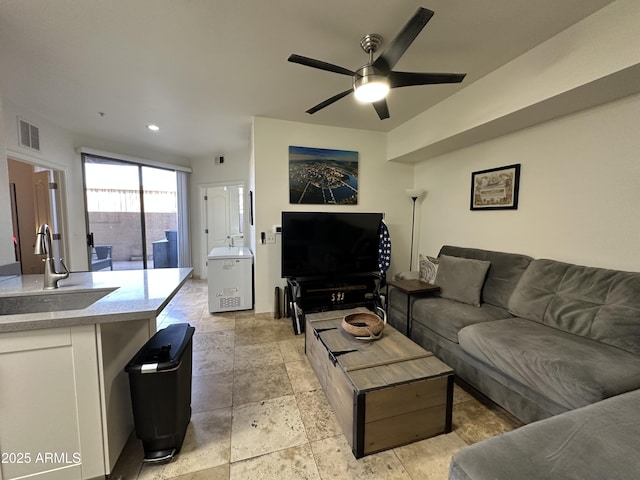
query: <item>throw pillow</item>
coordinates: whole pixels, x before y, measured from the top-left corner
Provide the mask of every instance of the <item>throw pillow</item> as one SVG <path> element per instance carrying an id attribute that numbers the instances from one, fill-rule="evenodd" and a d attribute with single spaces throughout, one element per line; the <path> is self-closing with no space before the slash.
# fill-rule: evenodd
<path id="1" fill-rule="evenodd" d="M 441 297 L 480 307 L 481 292 L 487 272 L 490 266 L 490 262 L 486 261 L 442 255 L 439 258 L 439 266 L 435 280 L 435 284 L 441 288 L 440 293 Z"/>
<path id="2" fill-rule="evenodd" d="M 423 256 L 421 253 L 419 256 L 419 280 L 427 283 L 434 284 L 438 268 L 439 263 L 439 259 L 429 256 Z"/>

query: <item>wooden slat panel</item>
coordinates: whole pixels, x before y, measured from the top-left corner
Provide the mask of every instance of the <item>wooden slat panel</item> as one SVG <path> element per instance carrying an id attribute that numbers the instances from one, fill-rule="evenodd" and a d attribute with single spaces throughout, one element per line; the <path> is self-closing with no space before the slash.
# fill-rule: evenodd
<path id="1" fill-rule="evenodd" d="M 350 444 L 353 444 L 353 424 L 354 420 L 353 409 L 354 390 L 348 378 L 339 366 L 334 366 L 329 359 L 327 351 L 321 341 L 314 336 L 312 327 L 308 323 L 305 334 L 306 348 L 306 353 L 310 363 L 321 385 L 329 403 L 335 412 L 338 422 Z"/>
<path id="2" fill-rule="evenodd" d="M 352 382 L 357 391 L 361 392 L 380 388 L 386 385 L 391 386 L 400 383 L 405 383 L 420 379 L 444 375 L 433 368 L 429 361 L 431 357 L 427 357 L 409 361 L 393 363 L 389 365 L 382 365 L 378 367 L 361 370 L 356 370 L 348 372 Z M 452 372 L 449 368 L 444 374 Z"/>
<path id="3" fill-rule="evenodd" d="M 398 332 L 388 324 L 383 331 L 383 336 L 380 340 L 371 342 L 357 340 L 341 328 L 342 317 L 332 319 L 313 322 L 312 327 L 318 330 L 335 327 L 333 330 L 324 330 L 319 333 L 325 344 L 331 351 L 358 350 L 357 354 L 349 354 L 343 355 L 338 358 L 339 363 L 346 371 L 393 362 L 412 359 L 422 356 L 433 355 Z"/>
<path id="4" fill-rule="evenodd" d="M 379 344 L 380 350 L 389 358 L 398 358 L 411 357 L 422 353 L 426 353 L 427 351 L 404 335 L 399 332 L 389 325 L 387 325 L 383 331 L 383 335 L 387 339 Z"/>
<path id="5" fill-rule="evenodd" d="M 365 423 L 368 424 L 385 418 L 394 417 L 404 414 L 440 405 L 446 405 L 447 389 L 447 377 L 441 377 L 430 380 L 418 381 L 385 389 L 369 392 L 366 397 L 366 408 Z"/>
<path id="6" fill-rule="evenodd" d="M 354 350 L 362 351 L 366 346 L 361 343 L 355 343 L 352 337 L 347 335 L 339 325 L 337 330 L 321 331 L 320 335 L 327 346 L 331 351 Z"/>
<path id="7" fill-rule="evenodd" d="M 377 369 L 364 369 L 362 370 L 357 370 L 349 373 L 349 375 L 356 391 L 361 392 L 377 388 L 386 384 L 385 380 L 378 374 Z"/>
<path id="8" fill-rule="evenodd" d="M 402 415 L 388 418 L 367 424 L 365 430 L 364 453 L 366 455 L 431 437 L 443 433 L 445 429 L 445 405 L 441 405 Z"/>
<path id="9" fill-rule="evenodd" d="M 352 385 L 349 383 L 347 378 L 339 367 L 333 367 L 329 361 L 328 374 L 328 382 L 324 389 L 325 394 L 336 415 L 337 420 L 342 429 L 345 436 L 351 446 L 354 442 L 353 433 L 354 431 L 353 424 L 355 420 L 354 415 L 354 393 Z"/>
<path id="10" fill-rule="evenodd" d="M 377 360 L 367 364 L 363 364 L 343 369 L 347 372 L 352 372 L 358 370 L 375 368 L 375 367 L 397 363 L 408 362 L 427 357 L 433 355 L 429 352 L 421 352 L 421 353 L 403 358 Z"/>
<path id="11" fill-rule="evenodd" d="M 374 368 L 376 372 L 386 384 L 403 383 L 415 379 L 441 376 L 453 373 L 452 369 L 435 357 L 431 356 L 415 360 L 391 364 Z"/>

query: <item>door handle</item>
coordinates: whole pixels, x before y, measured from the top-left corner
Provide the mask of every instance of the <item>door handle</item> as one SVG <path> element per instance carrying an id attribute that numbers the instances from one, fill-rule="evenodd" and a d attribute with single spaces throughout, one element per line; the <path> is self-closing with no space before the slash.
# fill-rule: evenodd
<path id="1" fill-rule="evenodd" d="M 87 234 L 87 245 L 90 247 L 94 247 L 94 236 L 92 231 L 91 233 Z"/>

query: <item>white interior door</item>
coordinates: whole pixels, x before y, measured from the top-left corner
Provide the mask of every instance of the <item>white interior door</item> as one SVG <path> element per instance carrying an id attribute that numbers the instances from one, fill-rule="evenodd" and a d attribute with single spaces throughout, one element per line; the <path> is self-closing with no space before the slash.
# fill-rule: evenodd
<path id="1" fill-rule="evenodd" d="M 229 225 L 230 223 L 230 202 L 229 189 L 225 187 L 209 187 L 206 191 L 207 227 L 206 226 L 207 246 L 207 252 L 216 247 L 228 246 L 229 242 L 228 236 L 230 231 Z"/>
<path id="2" fill-rule="evenodd" d="M 230 246 L 233 235 L 234 245 L 243 246 L 244 224 L 244 185 L 240 182 L 231 182 L 227 184 L 216 184 L 204 185 L 200 186 L 202 220 L 203 226 L 201 244 L 203 259 L 201 278 L 207 278 L 207 256 L 212 248 Z"/>

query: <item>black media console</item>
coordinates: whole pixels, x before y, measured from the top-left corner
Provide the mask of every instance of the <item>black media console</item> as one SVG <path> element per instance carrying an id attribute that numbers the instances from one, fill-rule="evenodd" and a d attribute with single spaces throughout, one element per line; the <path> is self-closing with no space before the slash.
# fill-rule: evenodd
<path id="1" fill-rule="evenodd" d="M 351 308 L 367 305 L 367 299 L 378 292 L 380 277 L 376 274 L 370 274 L 336 278 L 309 278 L 303 279 L 287 278 L 287 289 L 286 296 L 289 300 L 289 305 L 295 335 L 304 332 L 304 315 L 308 313 Z"/>

